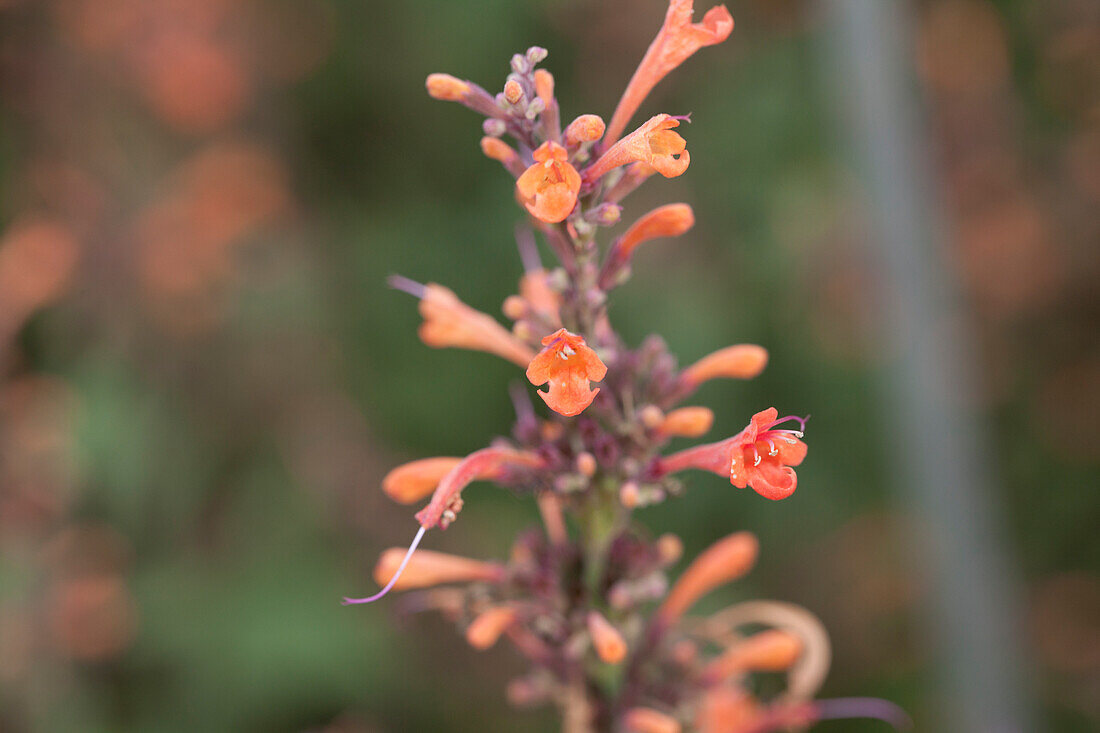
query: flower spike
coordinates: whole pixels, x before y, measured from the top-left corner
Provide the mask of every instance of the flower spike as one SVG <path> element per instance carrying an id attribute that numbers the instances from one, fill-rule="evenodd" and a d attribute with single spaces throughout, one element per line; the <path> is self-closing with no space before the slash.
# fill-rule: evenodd
<path id="1" fill-rule="evenodd" d="M 682 119 L 663 113 L 653 117 L 632 133 L 613 145 L 594 163 L 582 173 L 584 183 L 591 184 L 613 169 L 634 162 L 644 162 L 666 178 L 677 177 L 686 171 L 690 162 L 685 140 L 673 128 L 678 127 Z"/>
<path id="2" fill-rule="evenodd" d="M 700 23 L 692 24 L 693 0 L 671 0 L 664 23 L 629 82 L 608 126 L 606 144 L 613 144 L 622 133 L 631 118 L 649 93 L 661 79 L 701 48 L 719 43 L 727 39 L 734 27 L 733 18 L 723 4 L 709 9 Z"/>
<path id="3" fill-rule="evenodd" d="M 580 175 L 568 161 L 568 153 L 560 144 L 548 140 L 533 152 L 533 156 L 536 162 L 524 171 L 517 180 L 516 187 L 518 197 L 530 214 L 541 221 L 548 223 L 556 223 L 565 219 L 573 211 L 581 185 Z"/>
<path id="4" fill-rule="evenodd" d="M 549 392 L 538 391 L 539 395 L 551 409 L 565 416 L 577 415 L 590 405 L 600 390 L 590 388 L 589 381 L 602 381 L 608 369 L 582 337 L 562 328 L 542 340 L 543 349 L 530 363 L 526 373 L 530 382 L 536 386 L 549 382 Z"/>

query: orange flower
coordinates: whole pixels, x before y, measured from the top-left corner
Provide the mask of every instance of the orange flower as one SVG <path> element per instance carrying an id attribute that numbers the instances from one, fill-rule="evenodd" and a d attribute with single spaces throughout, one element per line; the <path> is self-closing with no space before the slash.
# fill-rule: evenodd
<path id="1" fill-rule="evenodd" d="M 535 453 L 507 448 L 490 447 L 479 450 L 465 457 L 441 479 L 428 505 L 415 516 L 423 528 L 429 529 L 438 526 L 447 527 L 461 508 L 461 491 L 473 481 L 485 478 L 498 478 L 511 467 L 536 468 L 544 465 L 544 460 Z"/>
<path id="2" fill-rule="evenodd" d="M 613 144 L 622 133 L 630 119 L 649 93 L 662 78 L 702 47 L 716 44 L 725 40 L 733 30 L 734 22 L 728 10 L 722 5 L 711 8 L 704 16 L 701 23 L 692 24 L 693 0 L 671 0 L 664 23 L 632 77 L 612 117 L 607 133 L 607 144 Z"/>
<path id="3" fill-rule="evenodd" d="M 433 457 L 413 461 L 392 469 L 384 478 L 382 482 L 383 491 L 394 501 L 404 504 L 413 503 L 431 494 L 440 482 L 462 459 L 455 457 Z"/>
<path id="4" fill-rule="evenodd" d="M 653 618 L 658 626 L 665 629 L 675 623 L 695 602 L 715 588 L 740 577 L 747 573 L 756 561 L 759 545 L 755 536 L 748 532 L 738 532 L 722 539 L 712 545 L 695 559 L 673 585 L 668 595 Z"/>
<path id="5" fill-rule="evenodd" d="M 544 69 L 535 69 L 533 76 L 536 96 L 549 108 L 554 100 L 554 88 L 555 84 L 553 75 L 548 71 Z"/>
<path id="6" fill-rule="evenodd" d="M 564 147 L 552 141 L 547 141 L 534 151 L 533 156 L 536 162 L 528 168 L 519 178 L 516 185 L 519 198 L 530 214 L 547 223 L 561 222 L 573 211 L 581 185 L 580 175 L 567 159 L 568 155 Z"/>
<path id="7" fill-rule="evenodd" d="M 759 375 L 766 366 L 768 359 L 768 351 L 761 346 L 750 344 L 737 344 L 716 351 L 701 359 L 683 371 L 679 379 L 684 387 L 692 390 L 702 383 L 717 378 L 750 379 Z"/>
<path id="8" fill-rule="evenodd" d="M 802 441 L 806 419 L 793 416 L 779 418 L 776 408 L 770 408 L 754 415 L 749 425 L 738 434 L 724 441 L 693 447 L 659 460 L 659 470 L 663 473 L 695 468 L 722 475 L 729 475 L 731 483 L 738 488 L 750 487 L 764 498 L 779 500 L 790 496 L 797 488 L 797 475 L 792 467 L 800 464 L 807 454 L 807 446 Z M 775 429 L 778 425 L 792 420 L 799 423 L 799 430 Z"/>
<path id="9" fill-rule="evenodd" d="M 616 282 L 616 278 L 631 259 L 633 251 L 639 244 L 656 238 L 681 236 L 694 225 L 693 209 L 686 203 L 674 203 L 661 206 L 642 216 L 620 237 L 612 244 L 599 279 L 600 286 L 606 289 Z"/>
<path id="10" fill-rule="evenodd" d="M 688 167 L 690 159 L 685 140 L 672 129 L 681 124 L 678 118 L 663 113 L 653 117 L 629 135 L 617 142 L 583 173 L 584 183 L 592 183 L 615 168 L 638 161 L 646 163 L 667 178 L 680 176 Z"/>
<path id="11" fill-rule="evenodd" d="M 534 355 L 533 350 L 517 338 L 491 317 L 466 305 L 448 288 L 432 283 L 424 285 L 400 276 L 390 276 L 389 281 L 390 285 L 420 298 L 419 310 L 424 319 L 418 331 L 421 340 L 427 345 L 434 348 L 454 347 L 489 352 L 522 366 L 526 366 Z"/>
<path id="12" fill-rule="evenodd" d="M 565 416 L 576 416 L 591 404 L 600 388 L 590 389 L 589 381 L 600 381 L 606 374 L 607 368 L 592 349 L 587 346 L 584 339 L 563 328 L 541 340 L 544 347 L 529 364 L 526 374 L 530 382 L 536 386 L 549 382 L 549 392 L 538 391 L 539 395 L 551 409 Z"/>
<path id="13" fill-rule="evenodd" d="M 487 157 L 501 162 L 507 170 L 515 176 L 521 175 L 524 169 L 522 162 L 514 149 L 498 138 L 486 136 L 481 139 L 480 144 L 483 154 Z"/>
<path id="14" fill-rule="evenodd" d="M 628 649 L 626 642 L 620 632 L 597 611 L 591 610 L 587 616 L 587 627 L 598 657 L 604 662 L 610 664 L 619 664 L 626 656 Z"/>
<path id="15" fill-rule="evenodd" d="M 774 729 L 756 727 L 761 719 L 761 708 L 755 699 L 736 684 L 714 688 L 705 693 L 697 710 L 694 728 L 701 733 L 757 733 Z"/>

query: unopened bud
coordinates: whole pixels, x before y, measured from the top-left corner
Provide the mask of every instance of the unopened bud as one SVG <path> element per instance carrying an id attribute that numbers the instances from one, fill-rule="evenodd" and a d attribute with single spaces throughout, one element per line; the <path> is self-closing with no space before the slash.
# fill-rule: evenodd
<path id="1" fill-rule="evenodd" d="M 548 107 L 553 99 L 554 95 L 554 77 L 550 72 L 543 69 L 539 69 L 534 72 L 534 84 L 537 97 Z"/>
<path id="2" fill-rule="evenodd" d="M 623 715 L 623 724 L 626 730 L 632 733 L 680 733 L 682 729 L 681 725 L 675 718 L 650 708 L 635 707 L 629 710 Z"/>
<path id="3" fill-rule="evenodd" d="M 490 117 L 483 120 L 482 127 L 485 134 L 492 137 L 501 137 L 507 130 L 506 123 L 502 120 L 494 117 Z"/>
<path id="4" fill-rule="evenodd" d="M 582 143 L 598 141 L 603 136 L 605 129 L 605 124 L 599 116 L 592 114 L 586 114 L 578 117 L 565 128 L 564 136 L 567 146 L 576 146 Z"/>
<path id="5" fill-rule="evenodd" d="M 536 338 L 536 334 L 529 323 L 521 320 L 516 322 L 513 326 L 512 332 L 515 337 L 522 341 L 528 342 Z"/>
<path id="6" fill-rule="evenodd" d="M 548 51 L 544 48 L 536 46 L 532 46 L 527 49 L 525 56 L 527 62 L 533 66 L 538 64 L 545 60 L 548 56 Z"/>
<path id="7" fill-rule="evenodd" d="M 597 654 L 601 660 L 609 664 L 619 664 L 625 657 L 628 650 L 627 644 L 618 630 L 600 614 L 596 611 L 589 611 L 587 618 L 587 627 Z"/>
<path id="8" fill-rule="evenodd" d="M 524 116 L 529 120 L 533 120 L 545 111 L 547 105 L 543 99 L 537 97 L 529 103 Z"/>
<path id="9" fill-rule="evenodd" d="M 662 566 L 666 567 L 679 561 L 683 554 L 684 547 L 680 538 L 676 534 L 667 533 L 662 535 L 658 538 L 656 543 L 658 555 Z"/>
<path id="10" fill-rule="evenodd" d="M 621 213 L 621 208 L 618 204 L 603 203 L 598 206 L 591 209 L 585 212 L 585 220 L 599 226 L 612 226 L 620 221 Z"/>
<path id="11" fill-rule="evenodd" d="M 656 613 L 656 618 L 666 626 L 671 625 L 698 600 L 715 588 L 742 576 L 754 565 L 758 553 L 759 543 L 755 536 L 748 532 L 738 532 L 722 539 L 712 545 L 693 561 L 673 586 L 668 596 Z"/>
<path id="12" fill-rule="evenodd" d="M 511 295 L 506 298 L 502 306 L 502 311 L 505 316 L 513 321 L 518 320 L 526 315 L 528 309 L 526 300 L 518 295 Z"/>
<path id="13" fill-rule="evenodd" d="M 505 630 L 514 623 L 518 615 L 516 609 L 512 606 L 504 605 L 491 608 L 477 616 L 466 629 L 466 639 L 471 646 L 479 650 L 484 650 L 493 646 Z"/>
<path id="14" fill-rule="evenodd" d="M 638 484 L 632 481 L 628 481 L 620 487 L 619 495 L 620 503 L 625 507 L 629 509 L 637 507 L 640 501 L 640 490 Z"/>
<path id="15" fill-rule="evenodd" d="M 512 71 L 517 74 L 526 74 L 531 71 L 532 65 L 528 60 L 525 55 L 516 53 L 512 57 L 510 63 Z"/>
<path id="16" fill-rule="evenodd" d="M 700 406 L 692 406 L 672 410 L 660 424 L 660 432 L 668 436 L 689 437 L 698 437 L 709 431 L 713 423 L 714 417 L 713 411 L 708 408 Z"/>
<path id="17" fill-rule="evenodd" d="M 404 504 L 414 503 L 428 496 L 435 490 L 441 479 L 449 473 L 463 459 L 452 457 L 433 457 L 410 462 L 392 469 L 382 480 L 382 490 L 394 501 Z"/>
<path id="18" fill-rule="evenodd" d="M 761 346 L 750 344 L 739 344 L 724 348 L 703 358 L 683 371 L 680 379 L 687 385 L 693 387 L 714 378 L 750 379 L 760 374 L 766 366 L 768 359 L 768 352 Z"/>
<path id="19" fill-rule="evenodd" d="M 518 104 L 523 97 L 523 89 L 521 84 L 514 79 L 509 79 L 504 86 L 503 93 L 505 98 L 509 103 L 514 105 Z"/>
<path id="20" fill-rule="evenodd" d="M 436 99 L 447 101 L 462 101 L 470 90 L 470 84 L 451 75 L 442 73 L 433 73 L 426 78 L 426 88 L 430 96 Z"/>
<path id="21" fill-rule="evenodd" d="M 480 581 L 496 582 L 504 578 L 505 569 L 498 564 L 474 560 L 464 557 L 426 550 L 421 550 L 412 556 L 407 566 L 395 585 L 394 590 L 429 587 L 445 583 Z M 406 553 L 405 548 L 390 548 L 383 553 L 374 569 L 374 580 L 383 586 L 393 577 Z"/>
<path id="22" fill-rule="evenodd" d="M 661 425 L 665 418 L 665 414 L 660 408 L 655 405 L 647 405 L 639 411 L 639 416 L 643 425 L 648 429 L 653 430 L 657 429 Z"/>
<path id="23" fill-rule="evenodd" d="M 590 452 L 582 452 L 576 456 L 576 467 L 579 473 L 589 478 L 595 475 L 598 466 L 595 458 Z"/>
<path id="24" fill-rule="evenodd" d="M 518 155 L 511 147 L 501 140 L 495 137 L 486 136 L 481 139 L 480 144 L 483 154 L 487 157 L 499 161 L 507 165 L 519 159 Z"/>

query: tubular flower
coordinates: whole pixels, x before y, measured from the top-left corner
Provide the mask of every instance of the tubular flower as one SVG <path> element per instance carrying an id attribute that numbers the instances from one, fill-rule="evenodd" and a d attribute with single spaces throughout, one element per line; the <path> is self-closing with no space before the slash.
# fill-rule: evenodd
<path id="1" fill-rule="evenodd" d="M 721 442 L 697 446 L 661 459 L 658 466 L 660 472 L 667 473 L 691 468 L 695 468 L 730 477 L 731 484 L 739 488 L 749 487 L 765 498 L 779 500 L 790 496 L 797 488 L 797 475 L 792 467 L 800 464 L 806 456 L 807 446 L 802 441 L 806 419 L 792 416 L 779 419 L 776 408 L 770 408 L 754 415 L 749 425 L 736 436 Z M 792 420 L 799 423 L 800 430 L 776 429 L 778 425 Z"/>
<path id="2" fill-rule="evenodd" d="M 440 526 L 446 528 L 454 519 L 462 505 L 461 491 L 473 481 L 484 478 L 498 478 L 510 468 L 538 468 L 544 466 L 544 460 L 535 453 L 507 448 L 489 447 L 475 452 L 460 461 L 440 481 L 428 505 L 415 515 L 424 530 Z"/>
<path id="3" fill-rule="evenodd" d="M 730 535 L 713 544 L 693 561 L 675 583 L 654 617 L 659 628 L 666 628 L 674 623 L 698 600 L 716 587 L 741 577 L 749 571 L 754 564 L 758 555 L 759 543 L 755 536 L 748 532 L 739 532 Z"/>
<path id="4" fill-rule="evenodd" d="M 555 84 L 553 75 L 548 71 L 544 69 L 537 69 L 533 73 L 534 84 L 536 92 L 536 96 L 548 107 L 554 102 L 554 88 Z"/>
<path id="5" fill-rule="evenodd" d="M 534 151 L 533 156 L 536 162 L 528 168 L 518 179 L 516 185 L 518 197 L 530 214 L 541 221 L 548 223 L 556 223 L 565 219 L 573 211 L 581 185 L 580 175 L 568 161 L 568 155 L 564 147 L 552 141 L 547 141 Z"/>
<path id="6" fill-rule="evenodd" d="M 446 73 L 433 73 L 427 77 L 425 85 L 429 95 L 435 99 L 445 101 L 463 101 L 471 89 L 471 84 Z"/>
<path id="7" fill-rule="evenodd" d="M 577 415 L 590 405 L 600 390 L 590 388 L 589 382 L 602 380 L 606 374 L 607 368 L 582 337 L 562 328 L 541 340 L 544 347 L 530 362 L 526 374 L 530 382 L 536 386 L 549 382 L 549 392 L 538 391 L 539 395 L 551 409 L 565 416 Z"/>
<path id="8" fill-rule="evenodd" d="M 633 251 L 639 244 L 656 238 L 680 236 L 690 230 L 694 223 L 693 209 L 686 203 L 675 203 L 658 207 L 644 215 L 628 228 L 624 234 L 612 244 L 599 280 L 600 286 L 606 288 L 613 284 L 616 277 L 630 261 Z"/>
<path id="9" fill-rule="evenodd" d="M 592 165 L 583 172 L 584 183 L 592 183 L 616 167 L 639 161 L 644 162 L 666 178 L 676 177 L 685 172 L 690 162 L 690 156 L 686 148 L 686 142 L 679 133 L 672 130 L 681 123 L 678 118 L 663 113 L 653 117 L 629 135 L 613 145 Z"/>
<path id="10" fill-rule="evenodd" d="M 420 298 L 419 310 L 424 319 L 418 331 L 421 340 L 427 345 L 434 348 L 455 347 L 492 353 L 521 366 L 526 366 L 534 355 L 533 350 L 517 338 L 491 317 L 466 305 L 448 288 L 432 283 L 423 285 L 399 276 L 392 276 L 389 281 L 392 286 L 410 293 Z"/>
<path id="11" fill-rule="evenodd" d="M 421 550 L 410 561 L 394 586 L 395 590 L 403 590 L 430 587 L 446 583 L 456 583 L 477 581 L 498 582 L 504 578 L 505 568 L 497 563 L 480 561 L 455 555 L 427 550 Z M 382 554 L 374 569 L 373 577 L 380 585 L 392 580 L 406 551 L 402 548 L 395 547 L 387 550 Z"/>
<path id="12" fill-rule="evenodd" d="M 671 0 L 664 23 L 628 84 L 616 108 L 608 128 L 608 144 L 614 143 L 622 133 L 630 119 L 650 92 L 662 78 L 702 47 L 717 44 L 727 39 L 734 27 L 733 18 L 724 5 L 715 6 L 706 12 L 701 23 L 692 24 L 693 0 Z"/>
<path id="13" fill-rule="evenodd" d="M 706 356 L 684 370 L 679 377 L 684 389 L 693 390 L 704 382 L 717 378 L 750 379 L 760 375 L 768 361 L 768 351 L 761 346 L 750 344 L 738 344 L 721 349 Z"/>
<path id="14" fill-rule="evenodd" d="M 433 492 L 442 478 L 448 474 L 463 459 L 455 457 L 431 457 L 410 462 L 392 469 L 382 480 L 382 489 L 390 498 L 399 503 L 408 504 L 421 500 Z"/>

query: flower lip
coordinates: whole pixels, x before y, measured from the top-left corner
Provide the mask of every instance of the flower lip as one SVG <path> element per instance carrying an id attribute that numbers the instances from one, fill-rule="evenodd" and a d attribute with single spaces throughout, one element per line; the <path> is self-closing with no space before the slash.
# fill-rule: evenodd
<path id="1" fill-rule="evenodd" d="M 543 349 L 531 360 L 526 373 L 530 382 L 536 386 L 549 382 L 549 392 L 538 391 L 539 395 L 551 409 L 565 416 L 577 415 L 590 405 L 600 390 L 590 388 L 590 381 L 602 381 L 608 369 L 582 337 L 562 328 L 542 339 Z"/>

